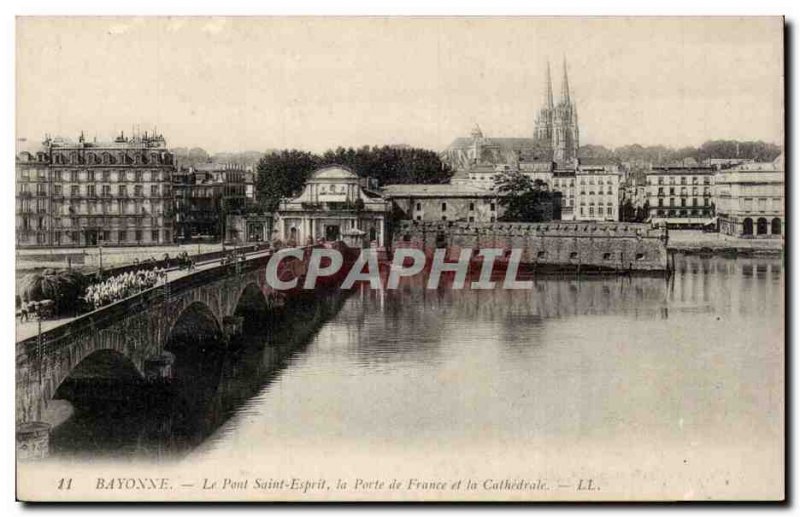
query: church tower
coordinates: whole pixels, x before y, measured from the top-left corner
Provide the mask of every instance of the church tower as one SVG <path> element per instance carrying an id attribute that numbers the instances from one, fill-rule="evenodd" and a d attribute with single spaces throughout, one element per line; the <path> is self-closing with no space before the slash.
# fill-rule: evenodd
<path id="1" fill-rule="evenodd" d="M 550 73 L 550 65 L 548 60 L 546 68 L 543 105 L 537 113 L 535 118 L 534 131 L 534 141 L 537 151 L 543 152 L 548 155 L 552 153 L 553 125 L 553 115 L 554 107 L 552 85 Z"/>
<path id="2" fill-rule="evenodd" d="M 561 166 L 572 165 L 576 163 L 579 144 L 579 134 L 577 114 L 577 108 L 571 99 L 566 60 L 564 59 L 561 93 L 558 104 L 554 105 L 550 72 L 550 66 L 548 61 L 545 77 L 545 93 L 544 102 L 535 119 L 534 134 L 534 145 L 537 150 L 549 156 Z"/>

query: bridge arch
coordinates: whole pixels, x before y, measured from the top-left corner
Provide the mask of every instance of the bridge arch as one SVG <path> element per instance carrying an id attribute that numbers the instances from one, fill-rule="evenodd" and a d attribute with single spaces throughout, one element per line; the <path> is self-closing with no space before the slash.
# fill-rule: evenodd
<path id="1" fill-rule="evenodd" d="M 168 350 L 178 344 L 195 344 L 201 347 L 214 342 L 222 343 L 222 327 L 217 317 L 208 305 L 202 302 L 196 301 L 186 306 L 179 314 L 170 327 L 163 349 Z"/>
<path id="2" fill-rule="evenodd" d="M 67 400 L 76 407 L 85 408 L 95 407 L 98 401 L 106 404 L 110 401 L 121 403 L 128 401 L 144 381 L 142 374 L 131 358 L 124 353 L 115 349 L 105 348 L 91 352 L 80 360 L 61 381 L 53 393 L 52 400 Z"/>
<path id="3" fill-rule="evenodd" d="M 238 296 L 233 315 L 240 316 L 244 319 L 243 324 L 246 331 L 258 329 L 264 321 L 267 315 L 268 307 L 267 299 L 258 284 L 254 282 L 250 282 L 242 288 Z"/>
<path id="4" fill-rule="evenodd" d="M 226 353 L 226 342 L 220 322 L 210 306 L 200 301 L 195 301 L 186 306 L 178 316 L 167 336 L 163 350 L 170 353 L 173 359 L 170 376 L 171 410 L 184 415 L 193 414 L 197 407 L 202 407 L 212 400 L 219 384 Z"/>

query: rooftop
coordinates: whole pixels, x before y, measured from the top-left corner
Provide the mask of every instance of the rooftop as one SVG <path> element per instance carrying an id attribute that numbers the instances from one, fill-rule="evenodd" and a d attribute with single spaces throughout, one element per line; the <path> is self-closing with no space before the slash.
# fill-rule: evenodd
<path id="1" fill-rule="evenodd" d="M 488 196 L 495 197 L 497 193 L 489 190 L 467 185 L 447 184 L 403 184 L 399 185 L 390 185 L 383 187 L 382 192 L 384 196 L 388 198 L 397 197 L 479 197 Z"/>
<path id="2" fill-rule="evenodd" d="M 713 174 L 717 171 L 714 167 L 708 166 L 655 166 L 646 174 Z"/>
<path id="3" fill-rule="evenodd" d="M 765 171 L 783 171 L 785 166 L 783 152 L 773 162 L 752 162 L 740 164 L 729 169 L 724 172 L 735 172 L 750 171 L 754 172 Z"/>
<path id="4" fill-rule="evenodd" d="M 531 138 L 481 138 L 481 146 L 491 146 L 493 145 L 505 150 L 526 150 L 534 148 L 534 140 Z M 465 149 L 470 148 L 474 144 L 475 138 L 471 137 L 457 137 L 447 148 L 447 150 Z"/>
<path id="5" fill-rule="evenodd" d="M 244 169 L 241 165 L 229 163 L 221 163 L 212 162 L 208 163 L 195 164 L 192 168 L 196 171 L 201 172 L 216 172 L 230 170 L 239 170 L 244 171 Z"/>
<path id="6" fill-rule="evenodd" d="M 334 165 L 321 168 L 313 172 L 309 181 L 320 180 L 358 180 L 358 177 L 352 170 L 345 166 L 338 165 Z"/>

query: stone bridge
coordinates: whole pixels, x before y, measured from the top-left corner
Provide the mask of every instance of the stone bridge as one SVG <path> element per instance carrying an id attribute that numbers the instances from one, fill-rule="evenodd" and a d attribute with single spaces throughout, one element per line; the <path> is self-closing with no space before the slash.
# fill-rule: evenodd
<path id="1" fill-rule="evenodd" d="M 44 421 L 48 406 L 65 380 L 82 365 L 104 356 L 123 361 L 129 371 L 146 380 L 156 380 L 164 376 L 165 364 L 171 346 L 178 341 L 199 347 L 210 346 L 225 346 L 228 336 L 248 318 L 281 302 L 284 296 L 292 296 L 291 292 L 275 292 L 266 280 L 266 266 L 273 254 L 267 254 L 247 260 L 197 271 L 84 315 L 41 334 L 16 344 L 16 416 L 19 446 L 21 427 L 28 427 L 35 433 L 44 426 L 33 423 Z M 311 248 L 304 248 L 304 258 L 286 257 L 279 263 L 278 278 L 304 277 Z M 37 455 L 30 451 L 26 456 Z"/>

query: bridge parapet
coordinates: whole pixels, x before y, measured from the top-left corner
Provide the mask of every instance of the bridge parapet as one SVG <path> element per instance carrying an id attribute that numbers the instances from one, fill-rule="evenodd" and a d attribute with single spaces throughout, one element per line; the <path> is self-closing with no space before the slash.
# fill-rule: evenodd
<path id="1" fill-rule="evenodd" d="M 266 266 L 274 254 L 267 254 L 244 260 L 196 271 L 83 315 L 38 335 L 16 343 L 16 376 L 17 422 L 40 421 L 50 399 L 54 397 L 61 383 L 82 360 L 100 350 L 115 351 L 128 359 L 144 378 L 147 361 L 162 354 L 173 327 L 186 309 L 199 303 L 212 315 L 221 330 L 227 318 L 233 316 L 245 289 L 252 284 L 257 286 L 268 302 L 273 293 L 266 281 Z M 288 258 L 281 262 L 294 276 L 302 277 L 305 273 L 311 248 L 304 248 L 304 259 Z"/>

